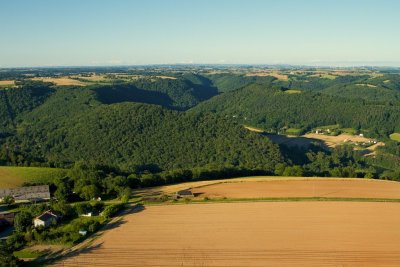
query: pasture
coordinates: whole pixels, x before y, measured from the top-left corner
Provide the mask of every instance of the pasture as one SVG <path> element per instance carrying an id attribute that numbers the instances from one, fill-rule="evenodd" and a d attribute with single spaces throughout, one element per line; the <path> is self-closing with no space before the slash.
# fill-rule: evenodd
<path id="1" fill-rule="evenodd" d="M 205 267 L 240 266 L 400 266 L 400 260 L 400 215 L 400 203 L 346 202 L 250 202 L 248 203 L 215 203 L 207 204 L 147 206 L 142 211 L 126 215 L 102 235 L 96 239 L 87 247 L 55 262 L 52 266 L 201 266 Z"/>
<path id="2" fill-rule="evenodd" d="M 400 142 L 400 133 L 394 133 L 390 135 L 390 139 L 396 141 Z"/>
<path id="3" fill-rule="evenodd" d="M 57 178 L 62 177 L 67 173 L 64 169 L 49 168 L 33 167 L 18 167 L 4 166 L 0 166 L 0 188 L 13 188 L 22 186 L 25 183 L 48 183 Z"/>
<path id="4" fill-rule="evenodd" d="M 284 93 L 291 94 L 298 94 L 303 92 L 301 90 L 289 89 L 287 90 L 285 90 Z"/>

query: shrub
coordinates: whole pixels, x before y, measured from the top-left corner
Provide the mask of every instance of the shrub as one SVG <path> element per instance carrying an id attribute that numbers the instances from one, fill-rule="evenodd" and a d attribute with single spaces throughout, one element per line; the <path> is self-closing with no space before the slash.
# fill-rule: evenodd
<path id="1" fill-rule="evenodd" d="M 121 204 L 116 204 L 110 205 L 105 208 L 102 213 L 102 216 L 108 219 L 109 218 L 113 217 L 115 214 L 123 209 L 125 205 L 124 203 L 119 203 Z"/>
<path id="2" fill-rule="evenodd" d="M 25 232 L 27 228 L 31 226 L 32 224 L 33 217 L 30 212 L 22 211 L 15 216 L 14 223 L 15 230 L 18 232 Z"/>

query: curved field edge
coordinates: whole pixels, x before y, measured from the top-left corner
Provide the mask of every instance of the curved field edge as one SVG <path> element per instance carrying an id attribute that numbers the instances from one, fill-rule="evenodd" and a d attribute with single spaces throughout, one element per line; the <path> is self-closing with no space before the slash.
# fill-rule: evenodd
<path id="1" fill-rule="evenodd" d="M 176 205 L 199 204 L 227 203 L 245 202 L 243 203 L 260 202 L 381 202 L 396 203 L 400 203 L 400 199 L 396 198 L 352 198 L 330 197 L 277 197 L 275 198 L 235 198 L 213 199 L 191 200 L 187 201 L 165 202 L 159 203 L 161 202 L 143 201 L 144 205 L 152 206 L 163 205 Z"/>
<path id="2" fill-rule="evenodd" d="M 0 188 L 13 188 L 17 187 L 22 186 L 26 183 L 33 183 L 48 184 L 55 180 L 55 179 L 63 177 L 66 173 L 65 169 L 52 168 L 36 167 L 22 167 L 4 166 L 0 166 Z"/>
<path id="3" fill-rule="evenodd" d="M 178 184 L 146 188 L 133 190 L 133 195 L 136 197 L 141 197 L 146 204 L 153 202 L 159 203 L 161 201 L 153 201 L 164 196 L 173 196 L 177 191 L 189 189 L 190 190 L 195 190 L 201 188 L 206 188 L 209 186 L 224 184 L 235 183 L 261 182 L 278 181 L 336 181 L 357 182 L 381 184 L 386 184 L 393 183 L 393 185 L 398 184 L 398 182 L 394 181 L 357 178 L 337 178 L 315 177 L 288 177 L 266 176 L 258 176 L 254 177 L 246 177 L 227 179 L 204 181 L 187 182 Z M 392 198 L 378 197 L 374 198 L 364 197 L 320 197 L 316 196 L 310 197 L 289 197 L 255 197 L 233 198 L 203 199 L 196 198 L 192 200 L 186 200 L 187 204 L 189 202 L 193 203 L 197 201 L 203 202 L 212 201 L 247 201 L 251 200 L 268 201 L 272 201 L 287 200 L 285 201 L 297 200 L 295 201 L 312 199 L 315 200 L 325 200 L 333 199 L 338 200 L 342 199 L 352 201 L 356 199 L 363 200 L 367 199 L 368 200 L 379 199 L 384 200 L 397 201 L 397 198 Z"/>

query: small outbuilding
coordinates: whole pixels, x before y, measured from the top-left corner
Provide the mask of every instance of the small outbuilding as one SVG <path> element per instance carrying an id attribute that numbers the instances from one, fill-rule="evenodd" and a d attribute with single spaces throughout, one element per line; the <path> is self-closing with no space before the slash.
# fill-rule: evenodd
<path id="1" fill-rule="evenodd" d="M 87 234 L 87 230 L 81 229 L 80 231 L 79 229 L 79 234 L 82 236 L 86 236 Z"/>
<path id="2" fill-rule="evenodd" d="M 57 223 L 60 218 L 60 216 L 54 212 L 50 210 L 48 210 L 39 216 L 34 219 L 34 227 L 47 227 L 54 223 Z"/>
<path id="3" fill-rule="evenodd" d="M 181 190 L 176 192 L 176 197 L 179 198 L 183 198 L 194 197 L 194 195 L 191 190 Z"/>

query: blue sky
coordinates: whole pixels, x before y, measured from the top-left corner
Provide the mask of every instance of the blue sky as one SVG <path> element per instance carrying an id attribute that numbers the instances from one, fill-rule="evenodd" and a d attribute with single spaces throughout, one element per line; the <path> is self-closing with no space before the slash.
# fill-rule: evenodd
<path id="1" fill-rule="evenodd" d="M 106 0 L 3 0 L 0 3 L 0 67 L 35 66 L 120 65 L 180 63 L 267 64 L 345 65 L 385 65 L 400 66 L 400 1 L 393 0 L 256 0 Z"/>

